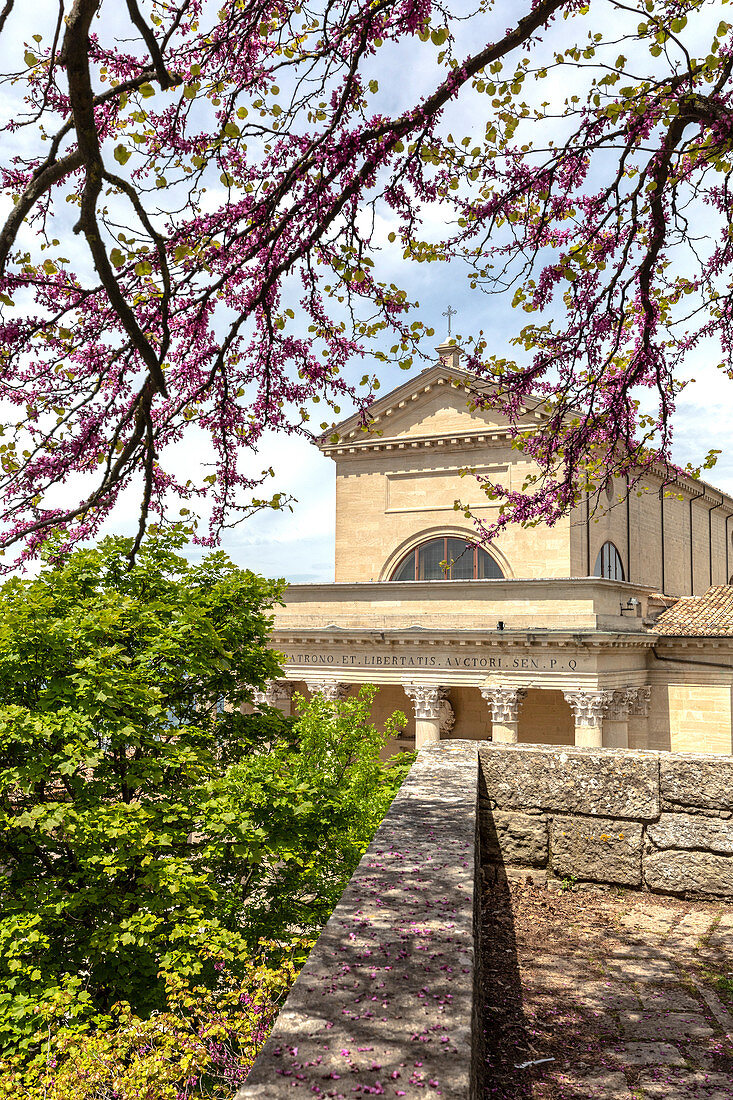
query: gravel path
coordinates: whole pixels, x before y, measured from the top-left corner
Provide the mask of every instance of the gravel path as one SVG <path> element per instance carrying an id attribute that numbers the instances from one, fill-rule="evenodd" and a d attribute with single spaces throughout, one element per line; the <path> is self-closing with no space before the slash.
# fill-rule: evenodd
<path id="1" fill-rule="evenodd" d="M 487 1072 L 485 1098 L 551 1100 L 590 1098 L 597 1100 L 733 1100 L 733 905 L 686 901 L 606 888 L 548 891 L 544 884 L 496 882 L 485 885 L 483 901 L 483 947 Z"/>

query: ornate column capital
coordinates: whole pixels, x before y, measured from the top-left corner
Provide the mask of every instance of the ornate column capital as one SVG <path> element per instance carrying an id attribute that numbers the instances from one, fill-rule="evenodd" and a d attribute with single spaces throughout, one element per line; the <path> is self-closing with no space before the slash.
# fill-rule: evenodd
<path id="1" fill-rule="evenodd" d="M 527 693 L 527 689 L 520 687 L 516 688 L 502 687 L 498 688 L 489 687 L 480 689 L 482 697 L 488 702 L 491 709 L 493 723 L 509 724 L 518 722 L 518 710 Z"/>
<path id="2" fill-rule="evenodd" d="M 312 680 L 305 680 L 306 686 L 312 695 L 321 694 L 328 701 L 336 701 L 343 700 L 349 685 L 334 680 L 326 679 Z"/>
<path id="3" fill-rule="evenodd" d="M 257 690 L 253 691 L 253 701 L 256 706 L 267 704 L 271 706 L 290 701 L 292 697 L 293 686 L 291 682 L 286 680 L 272 680 L 267 682 L 266 690 Z"/>
<path id="4" fill-rule="evenodd" d="M 583 726 L 597 728 L 601 726 L 604 715 L 612 700 L 613 692 L 606 690 L 580 690 L 562 692 L 573 712 L 576 726 Z"/>
<path id="5" fill-rule="evenodd" d="M 649 710 L 651 690 L 651 686 L 643 686 L 629 691 L 632 696 L 630 703 L 629 715 L 647 718 L 649 714 Z"/>
<path id="6" fill-rule="evenodd" d="M 403 682 L 402 686 L 406 694 L 412 699 L 416 719 L 424 719 L 441 720 L 441 731 L 445 720 L 452 716 L 454 720 L 446 728 L 446 732 L 451 728 L 455 720 L 452 708 L 447 700 L 448 689 L 438 685 L 422 684 L 414 682 Z M 450 716 L 446 710 L 444 704 L 450 709 Z"/>
<path id="7" fill-rule="evenodd" d="M 605 717 L 612 721 L 627 721 L 636 693 L 633 688 L 614 690 L 611 693 L 611 699 Z"/>

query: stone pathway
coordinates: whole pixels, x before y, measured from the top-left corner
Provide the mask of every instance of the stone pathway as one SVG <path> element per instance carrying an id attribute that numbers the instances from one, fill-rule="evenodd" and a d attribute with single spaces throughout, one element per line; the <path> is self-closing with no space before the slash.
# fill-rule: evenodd
<path id="1" fill-rule="evenodd" d="M 485 892 L 484 955 L 488 1078 L 485 1097 L 545 1100 L 639 1100 L 662 1097 L 666 1100 L 733 1100 L 733 938 L 733 905 L 678 900 L 604 888 L 553 893 L 541 886 L 521 883 L 489 886 Z"/>

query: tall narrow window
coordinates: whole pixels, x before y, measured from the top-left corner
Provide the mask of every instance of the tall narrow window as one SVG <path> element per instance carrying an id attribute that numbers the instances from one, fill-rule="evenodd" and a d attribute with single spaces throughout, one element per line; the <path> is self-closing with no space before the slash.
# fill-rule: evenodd
<path id="1" fill-rule="evenodd" d="M 481 547 L 471 545 L 466 539 L 453 536 L 440 536 L 421 544 L 409 552 L 398 564 L 389 580 L 395 581 L 418 580 L 436 580 L 501 579 L 504 575 L 499 565 L 491 555 Z"/>
<path id="2" fill-rule="evenodd" d="M 594 575 L 608 579 L 624 581 L 625 577 L 622 561 L 619 552 L 612 542 L 608 541 L 603 544 L 597 556 L 594 571 Z"/>

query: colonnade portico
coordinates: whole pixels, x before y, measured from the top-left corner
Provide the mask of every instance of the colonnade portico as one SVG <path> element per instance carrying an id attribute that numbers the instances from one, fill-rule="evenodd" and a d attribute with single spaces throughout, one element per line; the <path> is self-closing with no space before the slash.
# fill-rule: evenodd
<path id="1" fill-rule="evenodd" d="M 580 747 L 625 748 L 629 746 L 629 726 L 633 727 L 635 744 L 644 744 L 651 692 L 649 685 L 613 689 L 586 687 L 561 691 L 573 717 L 574 729 L 573 743 Z M 401 687 L 412 705 L 415 724 L 415 749 L 426 743 L 450 736 L 455 723 L 455 715 L 450 700 L 452 684 L 419 680 L 392 681 L 392 685 Z M 486 704 L 491 716 L 492 741 L 515 744 L 518 740 L 520 711 L 530 689 L 542 691 L 542 684 L 529 684 L 525 686 L 488 684 L 475 681 L 472 685 L 460 684 L 461 688 L 474 687 Z M 350 688 L 366 681 L 327 676 L 311 676 L 301 681 L 312 695 L 318 693 L 332 701 L 344 698 Z M 269 682 L 266 690 L 253 693 L 255 706 L 267 703 L 289 716 L 292 712 L 293 681 L 281 679 Z M 537 740 L 542 741 L 542 730 L 537 730 Z"/>

